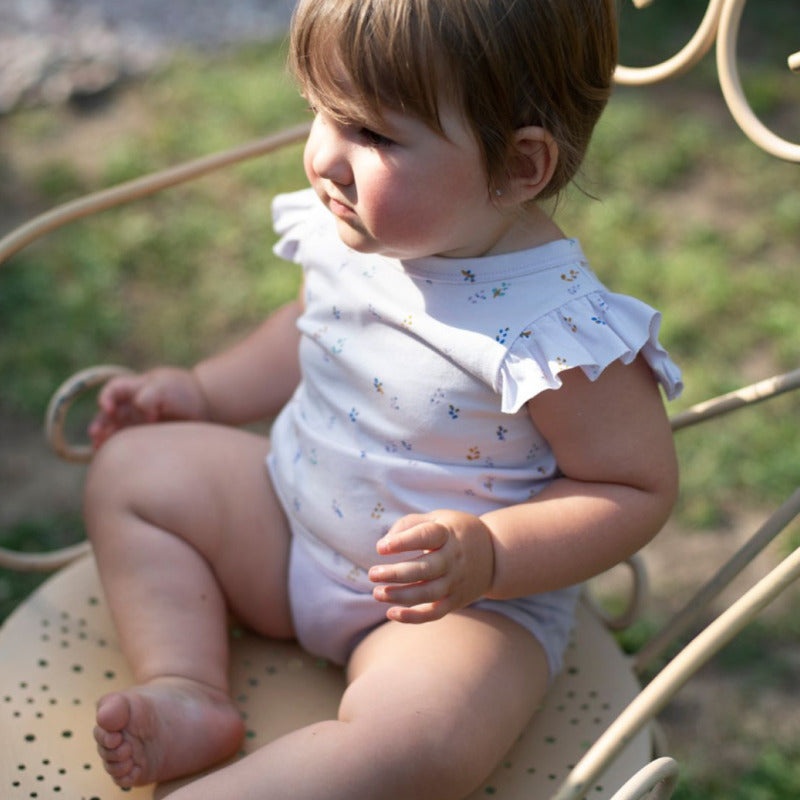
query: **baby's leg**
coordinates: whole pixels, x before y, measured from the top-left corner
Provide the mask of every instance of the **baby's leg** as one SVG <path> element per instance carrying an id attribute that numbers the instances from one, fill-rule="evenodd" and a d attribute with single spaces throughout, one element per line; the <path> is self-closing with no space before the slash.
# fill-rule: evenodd
<path id="1" fill-rule="evenodd" d="M 514 742 L 539 703 L 547 683 L 547 664 L 543 650 L 528 632 L 504 616 L 477 610 L 450 614 L 442 620 L 417 626 L 387 623 L 370 634 L 354 653 L 349 670 L 351 682 L 342 700 L 338 719 L 313 725 L 278 739 L 255 753 L 170 795 L 170 800 L 396 800 L 454 800 L 465 797 L 481 783 Z"/>
<path id="2" fill-rule="evenodd" d="M 243 731 L 241 718 L 228 696 L 227 609 L 257 631 L 280 638 L 293 635 L 286 586 L 289 534 L 265 468 L 266 440 L 244 432 L 208 425 L 181 423 L 138 427 L 116 433 L 97 453 L 86 484 L 85 515 L 109 606 L 136 683 L 131 689 L 106 696 L 98 703 L 96 738 L 108 772 L 124 787 L 194 772 L 232 754 L 239 745 Z"/>

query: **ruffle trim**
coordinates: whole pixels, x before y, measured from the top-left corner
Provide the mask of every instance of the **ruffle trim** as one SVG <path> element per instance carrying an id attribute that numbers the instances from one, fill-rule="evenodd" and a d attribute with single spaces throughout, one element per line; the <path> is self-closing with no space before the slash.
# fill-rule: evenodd
<path id="1" fill-rule="evenodd" d="M 308 221 L 311 213 L 322 206 L 312 189 L 305 189 L 290 193 L 278 195 L 273 199 L 272 207 L 273 227 L 280 237 L 272 251 L 281 258 L 297 263 L 299 259 L 298 252 L 302 239 L 302 233 L 301 226 Z"/>
<path id="2" fill-rule="evenodd" d="M 681 372 L 660 344 L 658 338 L 661 321 L 660 313 L 637 299 L 624 295 L 598 291 L 571 300 L 559 308 L 551 311 L 525 329 L 511 345 L 500 368 L 499 381 L 503 412 L 515 413 L 529 400 L 545 390 L 559 388 L 562 384 L 559 373 L 579 366 L 593 382 L 608 365 L 617 360 L 629 365 L 641 352 L 661 384 L 668 399 L 672 400 L 679 395 L 683 387 Z"/>

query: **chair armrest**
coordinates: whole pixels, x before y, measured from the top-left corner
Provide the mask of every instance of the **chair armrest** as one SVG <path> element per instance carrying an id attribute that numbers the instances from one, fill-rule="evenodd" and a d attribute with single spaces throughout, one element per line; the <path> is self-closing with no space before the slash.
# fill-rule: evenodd
<path id="1" fill-rule="evenodd" d="M 667 800 L 671 797 L 678 779 L 679 769 L 677 762 L 673 759 L 668 757 L 662 757 L 651 762 L 636 773 L 614 794 L 610 800 L 643 800 L 647 798 L 651 800 Z"/>
<path id="2" fill-rule="evenodd" d="M 579 800 L 636 733 L 662 709 L 677 692 L 706 662 L 729 642 L 772 601 L 800 576 L 800 546 L 715 619 L 664 667 L 597 740 L 573 769 L 552 800 Z"/>

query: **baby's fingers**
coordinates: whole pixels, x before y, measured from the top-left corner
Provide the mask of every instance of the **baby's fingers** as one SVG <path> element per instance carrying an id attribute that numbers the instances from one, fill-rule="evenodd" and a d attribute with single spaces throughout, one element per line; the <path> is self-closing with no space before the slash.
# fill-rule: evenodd
<path id="1" fill-rule="evenodd" d="M 387 533 L 377 544 L 377 550 L 380 555 L 392 555 L 412 551 L 427 551 L 439 549 L 445 545 L 449 536 L 448 530 L 445 526 L 433 519 L 421 518 L 423 520 L 405 528 L 402 520 Z"/>
<path id="2" fill-rule="evenodd" d="M 395 584 L 408 584 L 431 581 L 444 576 L 448 570 L 448 563 L 441 553 L 434 551 L 411 561 L 392 564 L 382 564 L 371 567 L 368 574 L 370 580 L 376 583 Z"/>
<path id="3" fill-rule="evenodd" d="M 113 416 L 118 406 L 130 403 L 144 383 L 143 375 L 123 375 L 111 380 L 103 386 L 98 396 L 98 405 L 105 414 Z"/>
<path id="4" fill-rule="evenodd" d="M 434 581 L 411 584 L 388 584 L 377 586 L 373 591 L 373 595 L 378 601 L 395 604 L 399 606 L 411 607 L 440 601 L 449 596 L 449 582 L 445 579 L 439 579 Z"/>
<path id="5" fill-rule="evenodd" d="M 394 606 L 388 609 L 386 616 L 390 620 L 407 624 L 421 624 L 437 620 L 442 618 L 452 610 L 446 599 L 428 603 L 424 603 L 411 607 Z"/>

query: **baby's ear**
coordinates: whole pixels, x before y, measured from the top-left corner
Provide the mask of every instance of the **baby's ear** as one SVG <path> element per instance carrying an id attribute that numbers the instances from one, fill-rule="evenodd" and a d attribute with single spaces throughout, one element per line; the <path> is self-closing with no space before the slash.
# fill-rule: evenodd
<path id="1" fill-rule="evenodd" d="M 509 165 L 507 181 L 498 198 L 502 205 L 504 200 L 510 204 L 520 204 L 533 199 L 541 193 L 551 180 L 558 161 L 558 147 L 552 135 L 540 126 L 528 126 L 517 130 L 514 135 L 513 152 Z"/>

